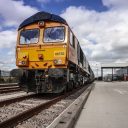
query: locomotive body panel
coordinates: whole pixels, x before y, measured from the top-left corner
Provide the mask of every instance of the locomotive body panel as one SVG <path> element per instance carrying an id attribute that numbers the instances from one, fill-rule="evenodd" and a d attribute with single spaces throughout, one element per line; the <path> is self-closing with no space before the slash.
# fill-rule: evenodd
<path id="1" fill-rule="evenodd" d="M 34 69 L 32 68 L 42 69 L 42 68 L 44 69 L 49 67 L 51 68 L 55 68 L 59 66 L 60 68 L 60 66 L 64 67 L 62 68 L 67 67 L 67 61 L 66 63 L 67 57 L 67 52 L 66 47 L 63 47 L 63 45 L 61 46 L 54 46 L 54 48 L 49 46 L 49 47 L 42 46 L 44 47 L 42 48 L 36 47 L 22 48 L 18 48 L 17 53 L 17 59 L 16 63 L 20 68 L 20 66 L 25 67 L 28 69 Z M 58 63 L 58 64 L 53 61 L 61 61 L 59 62 Z"/>
<path id="2" fill-rule="evenodd" d="M 69 60 L 78 65 L 77 56 L 77 54 L 75 50 L 72 46 L 69 45 Z"/>

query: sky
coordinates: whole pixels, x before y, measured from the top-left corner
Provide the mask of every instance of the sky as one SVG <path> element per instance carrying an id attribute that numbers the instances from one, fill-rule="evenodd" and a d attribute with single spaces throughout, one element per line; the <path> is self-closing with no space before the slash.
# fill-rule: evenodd
<path id="1" fill-rule="evenodd" d="M 20 23 L 27 18 L 32 15 L 40 11 L 44 11 L 59 15 L 64 18 L 72 29 L 74 33 L 78 39 L 84 52 L 88 59 L 94 71 L 96 71 L 100 67 L 102 63 L 121 63 L 125 62 L 128 63 L 128 24 L 128 0 L 0 0 L 0 69 L 9 70 L 16 68 L 15 63 L 15 50 L 17 35 L 17 29 Z"/>

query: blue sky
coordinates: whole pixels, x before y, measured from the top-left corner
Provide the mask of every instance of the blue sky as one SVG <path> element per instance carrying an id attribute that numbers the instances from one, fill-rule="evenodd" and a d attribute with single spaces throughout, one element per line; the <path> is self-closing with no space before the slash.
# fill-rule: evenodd
<path id="1" fill-rule="evenodd" d="M 47 11 L 53 13 L 58 14 L 58 15 L 68 7 L 71 6 L 76 6 L 76 7 L 80 6 L 84 6 L 89 9 L 92 10 L 100 11 L 104 11 L 108 8 L 106 7 L 102 4 L 102 0 L 75 0 L 77 1 L 71 0 L 43 0 L 41 3 L 41 0 L 37 1 L 33 0 L 24 0 L 24 2 L 26 5 L 30 5 L 35 7 L 39 9 L 40 10 Z"/>
<path id="2" fill-rule="evenodd" d="M 95 65 L 99 65 L 100 68 L 101 63 L 117 63 L 128 62 L 128 57 L 127 53 L 128 45 L 128 30 L 126 29 L 128 26 L 128 20 L 127 16 L 128 12 L 128 0 L 0 0 L 0 25 L 1 23 L 0 30 L 0 68 L 7 70 L 14 68 L 16 68 L 15 63 L 15 47 L 17 35 L 17 29 L 20 23 L 25 19 L 39 11 L 44 11 L 59 15 L 65 19 L 66 19 L 68 23 L 77 37 L 83 49 L 83 50 L 92 66 L 95 70 Z"/>

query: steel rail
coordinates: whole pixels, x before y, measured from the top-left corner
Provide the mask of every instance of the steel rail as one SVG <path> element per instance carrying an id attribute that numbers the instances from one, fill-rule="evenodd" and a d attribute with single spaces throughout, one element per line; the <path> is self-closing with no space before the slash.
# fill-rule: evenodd
<path id="1" fill-rule="evenodd" d="M 10 83 L 6 84 L 0 84 L 0 88 L 3 87 L 7 87 L 18 86 L 20 84 L 16 83 Z"/>
<path id="2" fill-rule="evenodd" d="M 4 100 L 0 101 L 0 107 L 6 106 L 12 103 L 18 102 L 23 100 L 26 99 L 31 98 L 36 96 L 36 94 L 29 94 L 31 95 L 26 95 L 17 97 L 11 98 Z"/>
<path id="3" fill-rule="evenodd" d="M 20 87 L 15 87 L 17 88 L 13 87 L 15 88 L 6 88 L 0 89 L 0 94 L 5 93 L 17 91 L 21 91 Z"/>
<path id="4" fill-rule="evenodd" d="M 43 110 L 48 108 L 52 105 L 56 103 L 62 99 L 65 98 L 70 95 L 78 91 L 78 89 L 76 89 L 71 92 L 69 92 L 55 98 L 54 98 L 51 100 L 45 103 L 43 103 L 37 106 L 23 112 L 17 115 L 12 117 L 13 118 L 7 119 L 7 120 L 0 123 L 0 128 L 8 128 L 16 126 L 17 124 L 35 115 L 39 113 Z M 85 88 L 81 91 L 83 92 L 85 89 Z"/>
<path id="5" fill-rule="evenodd" d="M 12 89 L 21 88 L 19 86 L 15 86 L 11 87 L 12 86 L 8 87 L 2 87 L 1 86 L 0 91 Z"/>

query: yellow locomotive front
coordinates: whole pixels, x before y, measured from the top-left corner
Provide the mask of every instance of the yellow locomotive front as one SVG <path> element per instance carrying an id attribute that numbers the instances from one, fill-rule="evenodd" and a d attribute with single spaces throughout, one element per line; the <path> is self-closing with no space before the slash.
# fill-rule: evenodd
<path id="1" fill-rule="evenodd" d="M 68 30 L 68 26 L 63 22 L 54 15 L 46 13 L 42 12 L 44 13 L 38 13 L 23 22 L 20 26 L 18 32 L 17 44 L 16 49 L 16 65 L 21 69 L 20 84 L 26 91 L 33 91 L 39 93 L 45 92 L 45 93 L 49 92 L 53 92 L 57 93 L 61 92 L 65 89 L 66 79 L 67 70 L 66 69 L 68 64 L 67 61 L 68 52 L 67 51 Z"/>
<path id="2" fill-rule="evenodd" d="M 27 69 L 46 69 L 50 67 L 51 68 L 56 68 L 60 67 L 62 68 L 66 68 L 67 64 L 66 62 L 67 50 L 67 31 L 66 25 L 60 24 L 62 23 L 42 22 L 44 23 L 40 22 L 37 24 L 33 24 L 25 27 L 20 30 L 19 31 L 17 46 L 16 53 L 17 56 L 16 61 L 17 59 L 16 64 L 19 68 L 20 67 Z M 41 28 L 40 26 L 41 23 Z M 42 25 L 43 23 L 43 27 Z"/>

